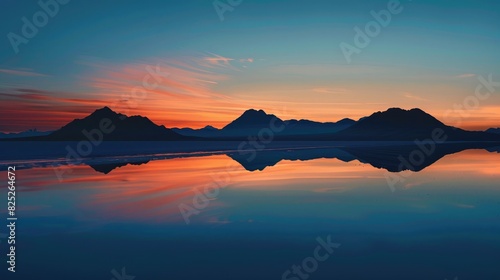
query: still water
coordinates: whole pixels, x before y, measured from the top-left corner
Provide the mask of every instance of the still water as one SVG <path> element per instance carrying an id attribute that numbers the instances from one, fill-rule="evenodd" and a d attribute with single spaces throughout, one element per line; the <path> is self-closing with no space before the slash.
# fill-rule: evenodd
<path id="1" fill-rule="evenodd" d="M 156 160 L 112 167 L 80 165 L 70 166 L 72 172 L 59 181 L 52 166 L 17 170 L 17 253 L 16 274 L 7 273 L 5 238 L 0 244 L 3 279 L 264 279 L 500 279 L 500 154 L 483 150 L 467 150 L 448 155 L 418 172 L 408 171 L 393 173 L 356 160 L 344 161 L 334 158 L 320 158 L 308 160 L 282 160 L 261 168 L 247 169 L 227 155 L 218 155 Z M 388 174 L 404 176 L 399 183 L 391 187 L 386 178 Z M 0 212 L 5 222 L 6 208 L 2 206 Z M 2 187 L 2 198 L 7 189 Z M 7 178 L 5 170 L 0 175 Z"/>

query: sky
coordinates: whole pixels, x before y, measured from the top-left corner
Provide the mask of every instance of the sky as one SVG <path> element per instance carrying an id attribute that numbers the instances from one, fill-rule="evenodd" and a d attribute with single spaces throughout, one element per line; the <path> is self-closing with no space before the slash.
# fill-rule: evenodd
<path id="1" fill-rule="evenodd" d="M 356 119 L 393 107 L 409 109 L 419 107 L 449 125 L 478 130 L 500 126 L 500 61 L 500 2 L 495 0 L 475 1 L 415 0 L 389 1 L 349 0 L 288 0 L 284 1 L 260 0 L 201 0 L 171 1 L 167 0 L 117 1 L 46 0 L 36 1 L 1 0 L 0 5 L 0 100 L 0 132 L 16 132 L 35 128 L 39 130 L 55 130 L 76 118 L 81 118 L 104 106 L 128 115 L 142 115 L 168 127 L 188 127 L 199 128 L 209 125 L 221 128 L 250 108 L 262 109 L 283 119 L 309 119 L 319 121 L 337 121 L 346 117 Z M 390 19 L 376 24 L 374 14 L 390 15 Z M 354 52 L 346 57 L 345 46 Z"/>

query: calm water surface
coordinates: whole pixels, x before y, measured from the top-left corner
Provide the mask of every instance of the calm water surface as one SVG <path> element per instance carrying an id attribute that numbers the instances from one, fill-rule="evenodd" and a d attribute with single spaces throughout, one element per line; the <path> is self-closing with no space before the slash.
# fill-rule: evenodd
<path id="1" fill-rule="evenodd" d="M 320 159 L 305 161 L 282 161 L 261 171 L 249 172 L 226 155 L 159 160 L 139 165 L 128 165 L 117 168 L 105 175 L 85 165 L 71 166 L 72 173 L 59 182 L 52 167 L 17 170 L 18 233 L 16 276 L 8 275 L 10 279 L 119 279 L 111 271 L 116 270 L 120 275 L 123 268 L 137 280 L 146 279 L 282 279 L 284 273 L 295 265 L 302 265 L 304 258 L 313 257 L 320 238 L 340 244 L 326 260 L 318 263 L 312 272 L 303 272 L 306 278 L 291 274 L 283 279 L 456 279 L 500 279 L 500 155 L 482 150 L 470 150 L 447 156 L 420 172 L 405 171 L 403 181 L 391 189 L 386 180 L 388 172 L 354 160 L 348 163 L 333 159 Z M 209 201 L 200 199 L 200 192 L 216 183 L 222 184 Z M 187 224 L 179 208 L 196 210 Z M 6 242 L 1 242 L 0 248 L 5 261 Z M 1 216 L 6 217 L 5 207 L 1 207 Z M 7 178 L 4 170 L 0 175 Z"/>

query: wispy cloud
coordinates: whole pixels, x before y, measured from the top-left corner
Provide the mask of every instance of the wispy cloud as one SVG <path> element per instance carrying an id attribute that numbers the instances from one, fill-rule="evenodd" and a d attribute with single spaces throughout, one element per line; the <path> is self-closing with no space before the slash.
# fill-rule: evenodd
<path id="1" fill-rule="evenodd" d="M 466 74 L 457 75 L 456 78 L 469 78 L 476 77 L 476 74 L 468 73 L 464 73 Z"/>
<path id="2" fill-rule="evenodd" d="M 198 65 L 205 68 L 210 69 L 227 69 L 233 71 L 239 71 L 238 67 L 246 68 L 248 64 L 254 63 L 256 59 L 252 58 L 231 58 L 216 54 L 212 53 L 207 53 L 207 55 L 198 60 Z"/>
<path id="3" fill-rule="evenodd" d="M 234 60 L 233 58 L 223 57 L 223 56 L 211 53 L 210 52 L 211 56 L 207 57 L 204 57 L 203 60 L 211 64 L 216 65 L 230 65 L 230 62 Z"/>
<path id="4" fill-rule="evenodd" d="M 345 94 L 348 92 L 347 89 L 343 88 L 336 88 L 320 87 L 316 87 L 318 88 L 313 88 L 312 91 L 317 93 L 328 94 Z"/>
<path id="5" fill-rule="evenodd" d="M 108 106 L 115 110 L 128 115 L 143 115 L 151 118 L 154 122 L 168 126 L 204 127 L 208 124 L 221 127 L 241 113 L 241 108 L 245 107 L 243 100 L 219 93 L 216 88 L 222 82 L 230 79 L 238 71 L 243 71 L 236 66 L 252 63 L 253 59 L 236 59 L 214 54 L 207 55 L 196 55 L 171 58 L 153 58 L 122 64 L 109 63 L 98 59 L 86 58 L 77 62 L 90 68 L 88 73 L 80 77 L 82 86 L 88 89 L 86 93 L 52 92 L 42 89 L 19 86 L 7 88 L 0 93 L 2 101 L 0 113 L 1 130 L 14 131 L 35 127 L 46 130 L 56 129 L 75 118 L 83 117 L 99 107 Z M 2 72 L 30 75 L 41 75 L 24 69 L 14 70 L 2 69 Z M 149 85 L 154 84 L 154 87 L 144 85 L 146 80 Z"/>
<path id="6" fill-rule="evenodd" d="M 68 93 L 62 93 L 58 92 L 50 93 L 43 90 L 30 90 L 34 93 L 22 92 L 26 89 L 10 89 L 9 92 L 4 92 L 0 93 L 0 98 L 2 101 L 0 104 L 0 131 L 9 132 L 17 132 L 29 129 L 36 128 L 40 130 L 51 130 L 56 129 L 76 118 L 82 117 L 88 114 L 97 108 L 109 105 L 105 99 L 89 98 L 92 94 L 84 94 L 85 98 L 70 98 Z"/>
<path id="7" fill-rule="evenodd" d="M 243 63 L 253 63 L 255 61 L 254 58 L 245 58 L 238 60 Z"/>
<path id="8" fill-rule="evenodd" d="M 0 69 L 0 73 L 6 74 L 8 75 L 23 76 L 34 77 L 47 76 L 47 75 L 35 72 L 30 69 L 27 69 L 24 68 L 20 69 Z"/>
<path id="9" fill-rule="evenodd" d="M 95 93 L 101 95 L 107 94 L 114 96 L 114 100 L 109 100 L 110 104 L 116 103 L 116 100 L 120 100 L 116 110 L 123 108 L 134 89 L 138 87 L 145 93 L 145 98 L 136 101 L 133 108 L 129 108 L 128 114 L 136 114 L 148 116 L 154 121 L 167 127 L 176 126 L 204 127 L 209 124 L 219 127 L 223 126 L 237 115 L 241 113 L 239 109 L 244 106 L 241 100 L 218 92 L 217 88 L 220 83 L 231 79 L 238 69 L 231 64 L 240 63 L 238 59 L 233 59 L 219 55 L 211 54 L 210 58 L 204 55 L 150 59 L 122 65 L 114 65 L 108 64 L 100 65 L 96 62 L 92 66 L 93 70 L 91 75 L 83 78 L 88 86 L 92 87 Z M 154 88 L 147 89 L 143 85 L 144 79 L 151 74 L 148 68 L 154 71 L 169 74 L 160 76 L 156 81 L 158 85 Z"/>
<path id="10" fill-rule="evenodd" d="M 410 93 L 404 93 L 404 95 L 403 96 L 410 99 L 421 101 L 428 101 L 428 99 L 423 98 L 412 94 Z"/>

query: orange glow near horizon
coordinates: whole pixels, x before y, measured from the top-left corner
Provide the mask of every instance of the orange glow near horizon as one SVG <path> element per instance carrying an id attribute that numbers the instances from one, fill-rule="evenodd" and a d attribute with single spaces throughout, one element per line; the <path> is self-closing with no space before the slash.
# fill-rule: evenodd
<path id="1" fill-rule="evenodd" d="M 190 57 L 180 59 L 158 60 L 153 64 L 144 62 L 124 65 L 112 65 L 90 64 L 96 70 L 87 76 L 81 77 L 85 86 L 91 88 L 85 93 L 52 92 L 39 90 L 19 89 L 13 93 L 0 93 L 2 100 L 0 114 L 1 132 L 18 132 L 36 128 L 40 130 L 56 130 L 76 118 L 83 118 L 97 109 L 107 106 L 117 112 L 127 115 L 139 115 L 147 117 L 157 124 L 169 127 L 182 127 L 201 128 L 208 125 L 221 128 L 240 116 L 247 109 L 261 109 L 282 119 L 306 119 L 323 122 L 335 122 L 345 118 L 358 119 L 368 116 L 377 111 L 384 111 L 392 107 L 399 107 L 405 109 L 420 108 L 446 124 L 472 130 L 483 130 L 494 127 L 500 127 L 500 105 L 492 105 L 485 101 L 476 109 L 465 112 L 454 110 L 455 103 L 461 103 L 462 96 L 468 96 L 467 90 L 458 91 L 457 102 L 451 103 L 450 99 L 459 89 L 453 86 L 432 85 L 430 94 L 437 97 L 432 102 L 417 92 L 428 92 L 430 89 L 420 84 L 411 85 L 413 91 L 399 90 L 409 86 L 396 84 L 391 88 L 377 84 L 357 84 L 350 82 L 341 82 L 337 85 L 316 85 L 310 82 L 278 81 L 258 81 L 250 84 L 240 77 L 242 70 L 231 64 L 232 60 L 222 57 L 197 58 Z M 268 70 L 274 72 L 302 75 L 303 67 L 290 67 Z M 384 69 L 365 69 L 346 69 L 347 73 L 359 71 L 388 71 Z M 241 60 L 248 65 L 255 63 L 254 58 Z"/>

